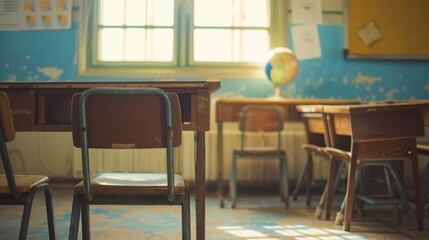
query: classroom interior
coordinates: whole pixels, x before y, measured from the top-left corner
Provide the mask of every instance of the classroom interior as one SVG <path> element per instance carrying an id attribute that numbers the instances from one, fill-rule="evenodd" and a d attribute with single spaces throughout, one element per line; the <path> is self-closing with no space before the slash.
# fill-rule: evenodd
<path id="1" fill-rule="evenodd" d="M 429 239 L 429 208 L 427 191 L 423 188 L 429 160 L 428 150 L 417 152 L 418 166 L 422 199 L 422 209 L 416 210 L 412 166 L 408 161 L 396 166 L 410 206 L 391 204 L 363 204 L 360 200 L 354 205 L 350 229 L 345 231 L 342 223 L 334 222 L 347 192 L 347 171 L 343 171 L 333 198 L 330 218 L 325 220 L 319 211 L 318 204 L 323 197 L 328 176 L 329 162 L 315 153 L 313 164 L 310 203 L 308 202 L 305 182 L 297 188 L 301 173 L 306 165 L 307 153 L 303 147 L 308 141 L 308 132 L 300 114 L 292 103 L 293 112 L 298 118 L 284 123 L 281 135 L 281 147 L 285 152 L 287 161 L 288 207 L 279 194 L 279 189 L 285 189 L 278 161 L 239 161 L 237 167 L 237 201 L 234 205 L 229 193 L 232 170 L 232 151 L 241 143 L 238 121 L 224 121 L 220 133 L 218 105 L 225 99 L 269 99 L 274 93 L 273 85 L 265 76 L 239 79 L 214 75 L 207 77 L 160 77 L 82 76 L 79 63 L 82 4 L 86 1 L 70 0 L 71 16 L 70 28 L 62 30 L 29 30 L 0 31 L 0 91 L 28 91 L 18 85 L 36 83 L 28 89 L 32 97 L 38 90 L 36 84 L 50 84 L 76 89 L 83 86 L 72 87 L 74 83 L 91 84 L 125 82 L 133 84 L 163 81 L 181 84 L 210 82 L 218 84 L 203 104 L 209 111 L 204 113 L 207 129 L 202 136 L 204 140 L 204 203 L 196 201 L 202 193 L 197 191 L 196 163 L 201 156 L 195 153 L 200 143 L 193 131 L 182 131 L 182 146 L 173 150 L 176 160 L 175 169 L 190 186 L 191 239 L 250 239 L 254 240 L 295 239 Z M 293 81 L 279 88 L 284 97 L 297 100 L 352 101 L 363 103 L 390 103 L 406 101 L 427 101 L 429 94 L 429 48 L 424 40 L 429 40 L 428 16 L 417 15 L 413 20 L 414 28 L 398 38 L 416 40 L 407 44 L 420 47 L 402 47 L 398 58 L 356 57 L 346 50 L 348 29 L 347 0 L 318 0 L 307 4 L 320 4 L 321 22 L 310 25 L 316 29 L 320 55 L 299 60 L 299 71 Z M 7 146 L 14 173 L 44 175 L 49 177 L 52 193 L 56 239 L 68 239 L 69 235 L 74 186 L 82 179 L 82 149 L 74 147 L 72 132 L 61 129 L 36 130 L 34 126 L 23 131 L 18 130 L 14 139 Z M 101 205 L 91 207 L 91 238 L 96 239 L 182 239 L 181 212 L 178 206 L 145 206 Z M 166 167 L 156 162 L 140 162 L 143 158 L 164 159 L 161 150 L 133 150 L 127 151 L 107 149 L 91 152 L 91 170 L 95 172 L 152 172 L 165 171 Z M 36 193 L 26 239 L 49 239 L 44 195 Z M 23 206 L 0 205 L 0 239 L 18 239 Z M 300 46 L 294 35 L 301 24 L 292 9 L 292 0 L 284 0 L 285 36 L 288 48 L 297 51 Z M 375 169 L 375 178 L 370 171 L 368 185 L 356 189 L 371 195 L 389 195 L 385 172 Z M 417 144 L 429 142 L 428 112 L 423 112 L 424 123 L 416 140 Z M 275 142 L 277 136 L 258 133 L 250 136 L 254 146 Z M 44 105 L 63 108 L 64 98 L 52 97 L 53 103 Z M 27 114 L 40 121 L 40 113 L 33 115 L 25 110 L 12 112 L 21 116 Z M 50 117 L 56 121 L 63 121 L 57 112 L 52 111 Z M 422 215 L 423 231 L 416 220 L 418 214 Z M 42 101 L 29 102 L 36 110 Z M 409 55 L 408 50 L 417 52 L 417 58 Z M 222 197 L 219 196 L 219 183 L 223 185 Z M 219 148 L 219 134 L 222 134 L 222 149 Z M 2 191 L 7 183 L 2 177 Z M 206 217 L 200 217 L 202 206 Z M 26 94 L 13 96 L 19 99 Z M 394 22 L 392 27 L 402 27 Z M 82 239 L 80 227 L 78 237 Z M 361 39 L 351 40 L 361 43 Z M 0 171 L 4 177 L 4 167 Z"/>

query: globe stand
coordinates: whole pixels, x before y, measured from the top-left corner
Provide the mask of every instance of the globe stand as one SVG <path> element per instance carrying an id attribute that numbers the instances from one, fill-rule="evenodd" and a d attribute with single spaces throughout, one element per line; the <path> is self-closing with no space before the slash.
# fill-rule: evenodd
<path id="1" fill-rule="evenodd" d="M 280 99 L 285 98 L 284 94 L 282 94 L 282 93 L 279 86 L 275 86 L 274 89 L 274 94 L 269 97 L 269 98 L 274 99 Z"/>

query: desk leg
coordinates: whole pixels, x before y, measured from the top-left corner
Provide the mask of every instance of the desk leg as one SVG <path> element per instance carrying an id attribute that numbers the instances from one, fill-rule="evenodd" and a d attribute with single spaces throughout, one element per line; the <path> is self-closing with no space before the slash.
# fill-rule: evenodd
<path id="1" fill-rule="evenodd" d="M 196 148 L 195 169 L 196 191 L 196 240 L 205 240 L 205 164 L 205 131 L 196 131 Z"/>
<path id="2" fill-rule="evenodd" d="M 224 206 L 223 187 L 223 126 L 222 122 L 218 122 L 218 126 L 217 133 L 218 133 L 217 140 L 217 148 L 218 160 L 217 164 L 218 170 L 218 176 L 217 183 L 218 187 L 217 192 L 219 200 L 220 207 L 223 208 Z"/>
<path id="3" fill-rule="evenodd" d="M 345 198 L 346 198 L 345 212 L 344 215 L 343 230 L 346 231 L 350 231 L 351 221 L 352 216 L 354 199 L 355 195 L 355 186 L 357 163 L 358 143 L 352 143 L 351 150 L 351 158 L 349 163 L 348 178 L 346 194 Z"/>
<path id="4" fill-rule="evenodd" d="M 417 152 L 416 144 L 416 140 L 414 138 L 414 143 L 412 144 L 410 156 L 413 177 L 414 183 L 415 201 L 416 211 L 416 216 L 418 231 L 423 231 L 424 227 L 423 218 L 423 209 L 421 193 L 419 171 Z"/>
<path id="5" fill-rule="evenodd" d="M 335 192 L 334 185 L 337 170 L 336 169 L 336 161 L 335 157 L 331 156 L 329 158 L 329 163 L 328 178 L 326 188 L 326 193 L 325 198 L 326 196 L 325 205 L 325 210 L 326 210 L 325 214 L 325 219 L 329 221 L 332 207 L 333 197 Z"/>

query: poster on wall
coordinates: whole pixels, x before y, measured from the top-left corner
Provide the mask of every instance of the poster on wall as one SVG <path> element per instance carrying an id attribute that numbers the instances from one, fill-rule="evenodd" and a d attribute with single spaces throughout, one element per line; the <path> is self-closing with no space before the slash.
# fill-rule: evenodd
<path id="1" fill-rule="evenodd" d="M 72 0 L 0 0 L 0 30 L 47 30 L 70 29 L 72 20 Z"/>

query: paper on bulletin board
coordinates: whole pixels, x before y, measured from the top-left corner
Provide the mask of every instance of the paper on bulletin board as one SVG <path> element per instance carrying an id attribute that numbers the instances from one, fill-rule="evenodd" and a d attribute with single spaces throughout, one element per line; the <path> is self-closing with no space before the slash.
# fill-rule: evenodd
<path id="1" fill-rule="evenodd" d="M 321 24 L 322 22 L 322 0 L 293 0 L 292 3 L 292 21 L 295 23 L 304 23 Z"/>
<path id="2" fill-rule="evenodd" d="M 20 19 L 21 13 L 21 1 L 19 0 L 14 1 L 10 0 L 0 0 L 0 30 L 20 30 L 21 26 L 21 17 Z"/>
<path id="3" fill-rule="evenodd" d="M 60 29 L 69 29 L 71 26 L 71 20 L 72 0 L 23 0 L 22 28 L 23 30 Z"/>
<path id="4" fill-rule="evenodd" d="M 321 49 L 319 36 L 318 32 L 317 25 L 306 24 L 306 25 L 291 26 L 292 39 L 294 47 L 294 51 L 298 59 L 302 60 L 306 59 L 319 58 L 321 57 Z"/>
<path id="5" fill-rule="evenodd" d="M 0 30 L 39 30 L 62 29 L 70 29 L 72 21 L 72 0 L 0 0 Z"/>

